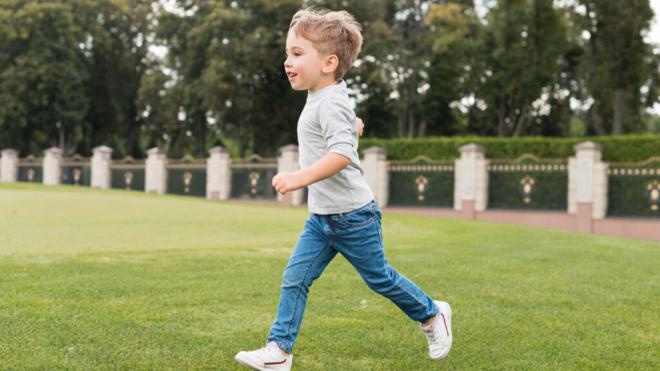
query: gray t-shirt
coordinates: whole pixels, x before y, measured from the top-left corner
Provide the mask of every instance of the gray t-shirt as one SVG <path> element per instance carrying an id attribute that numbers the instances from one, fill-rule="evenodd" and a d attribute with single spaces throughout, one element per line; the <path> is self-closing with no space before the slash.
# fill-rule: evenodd
<path id="1" fill-rule="evenodd" d="M 346 84 L 343 80 L 308 94 L 307 100 L 298 122 L 297 131 L 299 147 L 299 163 L 301 168 L 306 168 L 314 164 L 329 152 L 335 152 L 350 159 L 350 164 L 345 168 L 335 175 L 308 186 L 308 205 L 310 212 L 317 214 L 326 214 L 343 213 L 357 209 L 367 204 L 375 198 L 363 176 L 363 172 L 357 152 L 358 142 L 355 114 L 350 104 Z"/>

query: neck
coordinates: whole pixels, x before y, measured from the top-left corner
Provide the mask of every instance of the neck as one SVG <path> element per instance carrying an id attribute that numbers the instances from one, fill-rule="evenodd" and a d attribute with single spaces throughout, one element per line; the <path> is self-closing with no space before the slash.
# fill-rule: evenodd
<path id="1" fill-rule="evenodd" d="M 313 93 L 319 90 L 336 83 L 336 82 L 338 82 L 331 78 L 329 78 L 323 80 L 308 90 L 311 93 Z"/>

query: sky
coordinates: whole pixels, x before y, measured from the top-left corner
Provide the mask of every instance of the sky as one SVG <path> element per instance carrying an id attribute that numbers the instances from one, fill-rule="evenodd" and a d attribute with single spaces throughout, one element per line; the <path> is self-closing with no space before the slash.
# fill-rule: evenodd
<path id="1" fill-rule="evenodd" d="M 660 23 L 658 18 L 658 14 L 660 14 L 660 0 L 651 0 L 651 4 L 653 11 L 654 9 L 655 16 L 654 20 L 652 24 L 651 30 L 649 33 L 647 40 L 656 44 L 660 44 Z"/>

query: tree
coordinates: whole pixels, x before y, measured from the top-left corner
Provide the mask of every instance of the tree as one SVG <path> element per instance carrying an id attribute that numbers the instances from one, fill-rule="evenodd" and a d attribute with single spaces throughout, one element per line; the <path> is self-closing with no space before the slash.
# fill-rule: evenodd
<path id="1" fill-rule="evenodd" d="M 474 87 L 478 86 L 480 74 L 484 71 L 479 56 L 479 40 L 484 30 L 476 15 L 473 1 L 448 1 L 443 4 L 431 4 L 426 20 L 429 27 L 429 40 L 431 53 L 428 71 L 428 88 L 424 94 L 419 137 L 427 134 L 440 135 L 449 135 L 465 133 L 470 130 L 470 125 L 474 126 L 479 112 L 485 109 L 483 102 L 474 101 Z M 467 105 L 461 103 L 465 98 L 473 104 Z"/>
<path id="2" fill-rule="evenodd" d="M 84 130 L 85 134 L 84 148 L 87 153 L 93 146 L 105 143 L 115 148 L 115 156 L 131 155 L 140 158 L 146 148 L 139 148 L 138 141 L 142 117 L 137 106 L 138 94 L 142 79 L 147 71 L 156 61 L 150 58 L 148 51 L 153 35 L 155 16 L 151 0 L 76 0 L 75 14 L 81 16 L 86 34 L 86 41 L 82 46 L 86 55 L 87 68 L 90 78 L 87 88 L 87 93 L 91 100 L 90 108 L 86 113 Z"/>
<path id="3" fill-rule="evenodd" d="M 0 60 L 0 131 L 8 134 L 1 139 L 5 146 L 18 146 L 22 154 L 37 154 L 47 146 L 60 146 L 66 154 L 73 151 L 81 135 L 79 128 L 88 105 L 88 99 L 83 88 L 87 80 L 83 53 L 78 47 L 84 40 L 84 33 L 74 16 L 70 5 L 56 2 L 15 1 L 4 1 L 0 6 L 0 22 L 3 26 L 0 48 L 5 54 Z"/>
<path id="4" fill-rule="evenodd" d="M 543 123 L 541 117 L 550 115 L 552 111 L 552 100 L 562 98 L 562 91 L 566 89 L 559 84 L 559 78 L 565 71 L 563 67 L 568 65 L 566 57 L 570 49 L 566 23 L 560 12 L 554 8 L 552 0 L 499 0 L 489 14 L 483 41 L 483 53 L 486 58 L 485 75 L 478 94 L 491 109 L 490 113 L 498 124 L 496 133 L 500 136 L 519 136 L 535 131 L 532 125 Z"/>
<path id="5" fill-rule="evenodd" d="M 641 87 L 649 82 L 657 72 L 657 58 L 652 58 L 652 51 L 643 38 L 643 32 L 648 30 L 653 16 L 648 0 L 630 0 L 623 7 L 616 2 L 604 0 L 580 0 L 571 8 L 576 25 L 583 31 L 585 52 L 583 85 L 587 99 L 592 99 L 590 121 L 593 131 L 601 136 L 608 133 L 619 134 L 640 129 L 641 115 L 640 108 L 644 106 L 640 92 Z"/>
<path id="6" fill-rule="evenodd" d="M 392 25 L 393 37 L 397 45 L 387 55 L 383 66 L 386 72 L 391 78 L 391 88 L 393 95 L 397 100 L 398 122 L 398 136 L 414 137 L 420 134 L 421 116 L 422 106 L 420 93 L 427 88 L 428 81 L 428 74 L 427 70 L 430 65 L 430 61 L 428 37 L 428 26 L 424 21 L 429 5 L 433 2 L 416 0 L 401 0 L 394 2 L 397 6 Z"/>
<path id="7" fill-rule="evenodd" d="M 259 148 L 263 152 L 274 153 L 278 146 L 294 141 L 297 115 L 303 104 L 303 95 L 294 96 L 285 77 L 282 66 L 286 33 L 292 15 L 300 7 L 300 1 L 180 1 L 179 6 L 185 15 L 165 14 L 160 18 L 159 40 L 170 49 L 169 63 L 177 72 L 176 83 L 181 87 L 183 98 L 181 109 L 182 125 L 188 128 L 183 135 L 195 135 L 197 144 L 195 154 L 205 153 L 209 131 L 216 140 L 236 142 L 241 155 Z"/>

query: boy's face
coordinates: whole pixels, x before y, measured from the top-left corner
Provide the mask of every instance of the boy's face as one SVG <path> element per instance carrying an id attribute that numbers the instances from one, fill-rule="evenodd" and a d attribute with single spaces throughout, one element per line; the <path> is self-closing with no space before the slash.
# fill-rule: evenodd
<path id="1" fill-rule="evenodd" d="M 287 56 L 284 65 L 290 84 L 294 90 L 308 90 L 313 92 L 324 86 L 328 82 L 334 81 L 334 71 L 336 68 L 336 56 L 323 56 L 315 48 L 310 40 L 298 35 L 292 30 L 290 30 L 287 37 L 285 52 Z"/>

